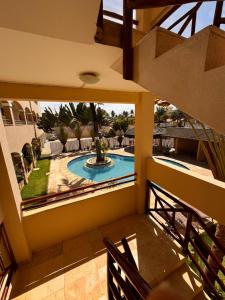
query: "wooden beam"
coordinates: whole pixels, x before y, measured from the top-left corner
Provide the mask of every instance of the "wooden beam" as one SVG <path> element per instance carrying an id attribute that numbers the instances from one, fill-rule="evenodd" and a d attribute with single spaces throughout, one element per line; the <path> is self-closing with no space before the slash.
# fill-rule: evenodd
<path id="1" fill-rule="evenodd" d="M 123 29 L 123 78 L 127 80 L 132 80 L 133 78 L 133 55 L 132 38 L 133 22 L 132 24 L 133 18 L 133 10 L 128 7 L 128 0 L 123 0 L 123 14 L 124 18 Z"/>
<path id="2" fill-rule="evenodd" d="M 223 2 L 217 2 L 215 12 L 213 24 L 215 26 L 220 27 L 220 24 L 223 23 L 221 19 L 222 17 L 223 6 Z"/>
<path id="3" fill-rule="evenodd" d="M 24 101 L 32 99 L 32 100 L 61 102 L 65 101 L 76 102 L 87 102 L 110 103 L 139 103 L 140 99 L 140 92 L 114 91 L 115 90 L 96 89 L 83 88 L 67 87 L 60 86 L 40 85 L 32 84 L 14 83 L 0 82 L 0 99 L 20 99 Z"/>
<path id="4" fill-rule="evenodd" d="M 170 5 L 180 5 L 195 2 L 203 2 L 216 1 L 214 0 L 129 0 L 128 3 L 128 7 L 131 9 L 142 9 L 149 8 L 162 7 Z M 222 2 L 224 0 L 217 0 Z"/>

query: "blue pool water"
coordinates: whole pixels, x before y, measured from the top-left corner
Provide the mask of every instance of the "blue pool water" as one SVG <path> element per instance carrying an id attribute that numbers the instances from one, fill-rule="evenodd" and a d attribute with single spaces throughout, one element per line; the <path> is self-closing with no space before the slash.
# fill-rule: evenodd
<path id="1" fill-rule="evenodd" d="M 96 155 L 85 155 L 75 159 L 69 162 L 67 168 L 73 173 L 79 176 L 96 182 L 100 182 L 109 179 L 124 176 L 129 174 L 134 173 L 134 159 L 133 157 L 123 156 L 115 154 L 108 154 L 107 156 L 111 158 L 114 162 L 112 166 L 107 166 L 99 168 L 89 168 L 85 166 L 85 163 L 88 158 L 95 156 Z"/>
<path id="2" fill-rule="evenodd" d="M 73 173 L 79 176 L 96 182 L 100 182 L 105 180 L 123 176 L 134 173 L 134 157 L 123 156 L 115 154 L 108 154 L 107 156 L 113 160 L 113 166 L 107 166 L 99 168 L 89 168 L 85 166 L 85 163 L 88 158 L 95 156 L 94 154 L 90 155 L 85 155 L 74 159 L 68 163 L 68 169 Z M 170 164 L 178 166 L 185 169 L 189 169 L 187 167 L 178 162 L 172 160 L 161 158 L 157 158 Z"/>

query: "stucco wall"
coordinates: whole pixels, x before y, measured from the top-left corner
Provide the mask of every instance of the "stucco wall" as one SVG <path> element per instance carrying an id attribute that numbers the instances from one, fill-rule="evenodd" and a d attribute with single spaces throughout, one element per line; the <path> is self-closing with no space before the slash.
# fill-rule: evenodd
<path id="1" fill-rule="evenodd" d="M 148 172 L 147 176 L 148 180 L 152 181 L 159 185 L 173 194 L 178 197 L 200 210 L 210 217 L 214 218 L 221 224 L 225 224 L 225 201 L 224 203 L 225 195 L 225 183 L 214 179 L 207 176 L 202 176 L 187 170 L 174 166 L 168 164 L 163 162 L 156 159 L 149 158 L 147 162 Z"/>
<path id="2" fill-rule="evenodd" d="M 132 183 L 130 186 L 118 188 L 116 191 L 111 191 L 107 193 L 85 197 L 80 201 L 69 203 L 63 202 L 56 207 L 43 208 L 38 210 L 34 210 L 30 212 L 25 212 L 23 218 L 23 223 L 26 236 L 31 250 L 36 251 L 58 243 L 62 241 L 91 230 L 105 224 L 108 224 L 122 217 L 136 213 L 136 205 L 135 201 L 136 195 L 136 186 Z"/>
<path id="3" fill-rule="evenodd" d="M 7 140 L 9 146 L 10 152 L 18 152 L 20 153 L 24 144 L 27 143 L 31 143 L 33 137 L 34 138 L 35 136 L 34 129 L 33 125 L 19 125 L 17 126 L 6 126 L 4 127 L 5 129 Z M 39 129 L 36 129 L 37 135 L 38 137 L 42 135 L 43 133 L 43 131 Z"/>

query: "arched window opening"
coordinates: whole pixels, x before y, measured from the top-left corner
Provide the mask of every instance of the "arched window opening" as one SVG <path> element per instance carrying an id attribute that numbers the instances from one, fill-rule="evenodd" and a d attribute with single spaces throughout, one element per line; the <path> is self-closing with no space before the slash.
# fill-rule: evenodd
<path id="1" fill-rule="evenodd" d="M 12 105 L 12 109 L 15 122 L 16 125 L 21 125 L 26 124 L 26 120 L 24 111 L 22 107 L 18 102 L 14 101 L 13 101 Z"/>
<path id="2" fill-rule="evenodd" d="M 13 125 L 13 121 L 12 114 L 11 110 L 12 106 L 8 101 L 1 101 L 0 104 L 1 111 L 3 122 L 4 125 L 6 126 Z"/>

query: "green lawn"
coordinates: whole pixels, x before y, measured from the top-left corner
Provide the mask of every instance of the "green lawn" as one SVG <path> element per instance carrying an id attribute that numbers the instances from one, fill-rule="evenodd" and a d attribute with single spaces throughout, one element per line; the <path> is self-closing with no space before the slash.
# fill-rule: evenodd
<path id="1" fill-rule="evenodd" d="M 39 170 L 33 170 L 33 171 L 29 177 L 29 181 L 27 185 L 25 185 L 21 192 L 22 199 L 26 199 L 46 194 L 47 192 L 48 180 L 48 176 L 45 174 L 49 172 L 50 164 L 50 160 L 49 158 L 45 158 L 38 161 L 37 162 L 36 168 L 39 168 Z"/>

